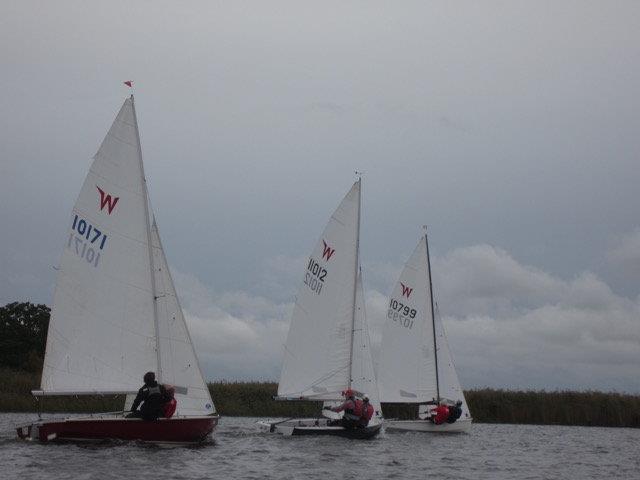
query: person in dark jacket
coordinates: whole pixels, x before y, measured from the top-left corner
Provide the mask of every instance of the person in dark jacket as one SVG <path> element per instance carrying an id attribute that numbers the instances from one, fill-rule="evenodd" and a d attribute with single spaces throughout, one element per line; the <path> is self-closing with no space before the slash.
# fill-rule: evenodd
<path id="1" fill-rule="evenodd" d="M 144 385 L 140 388 L 131 408 L 131 413 L 127 416 L 128 418 L 135 417 L 141 418 L 145 420 L 156 420 L 163 415 L 163 405 L 168 401 L 168 396 L 165 388 L 156 381 L 154 372 L 148 372 L 143 376 Z M 140 410 L 137 409 L 140 405 Z"/>
<path id="2" fill-rule="evenodd" d="M 454 423 L 461 417 L 462 413 L 462 401 L 458 400 L 454 406 L 450 406 L 449 409 L 449 415 L 446 422 L 451 424 Z"/>

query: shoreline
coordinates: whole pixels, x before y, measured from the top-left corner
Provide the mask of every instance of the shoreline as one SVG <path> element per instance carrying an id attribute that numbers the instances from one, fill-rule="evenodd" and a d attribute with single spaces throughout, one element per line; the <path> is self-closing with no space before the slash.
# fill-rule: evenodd
<path id="1" fill-rule="evenodd" d="M 640 395 L 591 391 L 582 392 L 570 391 L 517 391 L 490 389 L 475 389 L 465 391 L 465 396 L 475 423 L 494 424 L 559 425 L 640 428 Z M 287 402 L 272 400 L 278 389 L 276 382 L 241 382 L 215 381 L 208 384 L 217 411 L 221 416 L 236 417 L 293 417 L 316 416 L 320 411 L 322 405 L 318 402 L 301 401 Z M 49 413 L 83 413 L 116 411 L 121 410 L 124 403 L 124 396 L 49 397 L 36 401 L 29 392 L 39 385 L 39 375 L 0 367 L 0 412 L 13 413 L 38 413 L 38 401 L 43 402 L 41 411 Z M 382 404 L 384 417 L 405 419 L 413 417 L 418 409 L 416 405 Z"/>

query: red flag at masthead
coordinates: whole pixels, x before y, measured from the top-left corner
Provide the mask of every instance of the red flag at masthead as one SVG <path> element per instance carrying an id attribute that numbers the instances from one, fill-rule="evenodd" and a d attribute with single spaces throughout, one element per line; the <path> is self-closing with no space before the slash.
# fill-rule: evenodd
<path id="1" fill-rule="evenodd" d="M 122 82 L 129 87 L 133 87 L 132 86 L 133 81 L 130 80 Z"/>

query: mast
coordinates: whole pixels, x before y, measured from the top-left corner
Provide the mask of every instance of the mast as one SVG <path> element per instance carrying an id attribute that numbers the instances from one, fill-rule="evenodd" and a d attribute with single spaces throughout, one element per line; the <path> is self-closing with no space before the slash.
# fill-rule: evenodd
<path id="1" fill-rule="evenodd" d="M 354 286 L 353 291 L 352 312 L 350 340 L 349 371 L 348 389 L 350 389 L 352 384 L 353 370 L 353 348 L 356 308 L 356 300 L 357 284 L 359 261 L 359 248 L 361 199 L 361 175 L 358 178 L 358 199 L 356 241 L 356 250 L 354 270 Z"/>
<path id="2" fill-rule="evenodd" d="M 435 362 L 436 384 L 437 401 L 440 402 L 439 383 L 438 362 L 435 318 L 434 308 L 433 293 L 431 273 L 430 260 L 428 241 L 427 226 L 424 226 L 425 232 L 425 241 L 426 247 L 427 261 L 429 280 L 430 303 L 432 319 L 433 340 L 434 356 Z"/>
<path id="3" fill-rule="evenodd" d="M 156 343 L 157 367 L 156 376 L 158 383 L 162 383 L 162 371 L 160 345 L 159 324 L 157 302 L 157 294 L 155 280 L 155 270 L 153 258 L 152 238 L 151 229 L 148 193 L 144 171 L 140 138 L 133 93 L 131 96 L 132 108 L 134 119 L 134 126 L 138 142 L 138 153 L 139 165 L 141 172 L 143 196 L 143 200 L 145 211 L 145 220 L 147 236 L 150 269 L 152 293 L 154 328 Z"/>

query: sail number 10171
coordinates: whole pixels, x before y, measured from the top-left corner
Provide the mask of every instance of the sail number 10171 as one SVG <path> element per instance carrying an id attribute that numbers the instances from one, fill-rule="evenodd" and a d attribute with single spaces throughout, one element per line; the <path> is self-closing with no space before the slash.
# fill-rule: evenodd
<path id="1" fill-rule="evenodd" d="M 410 329 L 413 327 L 415 317 L 417 313 L 416 309 L 413 309 L 406 305 L 392 298 L 390 302 L 388 310 L 387 317 L 395 322 L 400 326 Z"/>
<path id="2" fill-rule="evenodd" d="M 107 239 L 107 235 L 90 223 L 75 214 L 67 247 L 94 267 L 98 266 L 100 259 L 100 253 L 105 247 Z"/>

